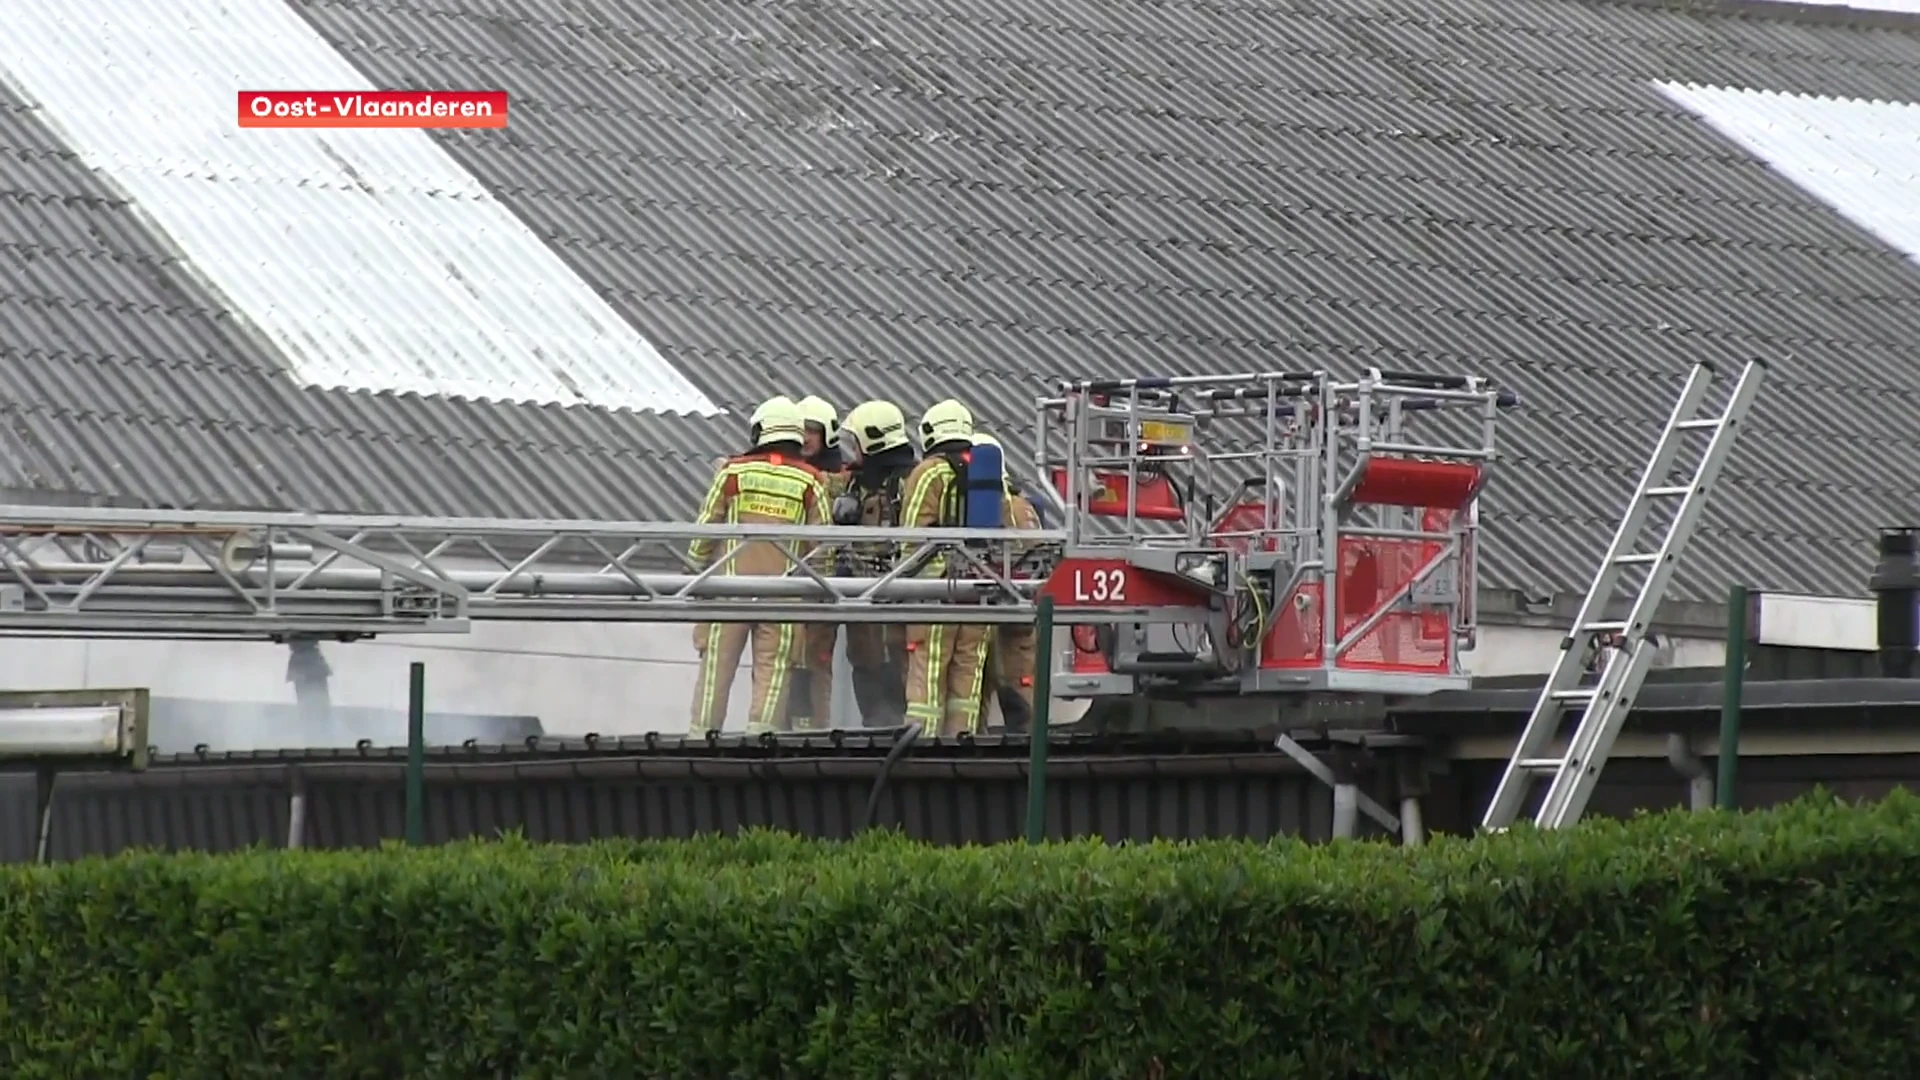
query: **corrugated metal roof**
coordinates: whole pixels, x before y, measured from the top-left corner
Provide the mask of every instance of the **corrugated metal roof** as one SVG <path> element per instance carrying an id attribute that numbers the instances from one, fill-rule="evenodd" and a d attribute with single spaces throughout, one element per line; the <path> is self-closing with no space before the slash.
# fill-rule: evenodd
<path id="1" fill-rule="evenodd" d="M 74 0 L 57 8 L 0 7 L 0 73 L 83 160 L 126 194 L 232 308 L 265 334 L 300 381 L 318 387 L 712 414 L 717 408 L 477 180 L 421 130 L 240 130 L 234 119 L 235 95 L 244 90 L 378 90 L 281 0 L 172 0 L 162 8 L 129 0 Z"/>
<path id="2" fill-rule="evenodd" d="M 1780 93 L 1731 87 L 1664 84 L 1663 92 L 1798 184 L 1914 260 L 1920 263 L 1920 104 Z"/>
<path id="3" fill-rule="evenodd" d="M 1689 361 L 1769 355 L 1776 372 L 1675 586 L 1680 598 L 1719 600 L 1728 581 L 1811 592 L 1857 592 L 1871 564 L 1871 532 L 1920 500 L 1920 436 L 1907 420 L 1920 404 L 1920 274 L 1910 261 L 1658 94 L 1663 81 L 1867 98 L 1909 96 L 1920 83 L 1920 33 L 1761 13 L 1560 0 L 1353 1 L 1312 9 L 1074 0 L 1038 18 L 1015 2 L 700 3 L 297 2 L 300 12 L 376 84 L 431 89 L 492 80 L 516 95 L 513 125 L 503 136 L 445 135 L 438 141 L 714 401 L 738 410 L 773 392 L 819 392 L 840 404 L 887 395 L 911 410 L 952 394 L 1019 450 L 1047 376 L 1382 365 L 1483 370 L 1520 389 L 1530 405 L 1504 429 L 1509 456 L 1488 498 L 1482 580 L 1496 586 L 1561 593 L 1582 589 Z M 24 481 L 155 499 L 347 509 L 594 516 L 685 516 L 710 459 L 739 439 L 733 423 L 292 389 L 60 145 L 1 97 L 0 183 L 1 213 L 22 218 L 36 274 L 0 265 L 0 440 Z M 75 274 L 130 299 L 109 303 L 68 283 Z"/>

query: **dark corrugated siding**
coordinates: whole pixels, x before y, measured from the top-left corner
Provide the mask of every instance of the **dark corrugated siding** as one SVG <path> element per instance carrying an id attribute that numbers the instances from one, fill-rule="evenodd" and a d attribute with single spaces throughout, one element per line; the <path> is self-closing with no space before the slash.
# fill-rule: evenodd
<path id="1" fill-rule="evenodd" d="M 1801 680 L 1868 679 L 1881 677 L 1877 653 L 1848 650 L 1802 648 L 1757 645 L 1748 647 L 1748 680 Z M 1710 669 L 1708 674 L 1715 674 L 1720 669 Z"/>
<path id="2" fill-rule="evenodd" d="M 1920 787 L 1920 754 L 1889 754 L 1881 755 L 1833 755 L 1744 758 L 1740 761 L 1737 790 L 1742 809 L 1764 808 L 1797 798 L 1819 787 L 1848 799 L 1876 799 L 1899 787 Z M 1638 812 L 1681 808 L 1686 804 L 1687 786 L 1664 761 L 1649 759 L 1617 759 L 1609 763 L 1588 810 L 1589 814 L 1622 817 Z M 1483 761 L 1453 762 L 1446 784 L 1437 784 L 1426 807 L 1429 827 L 1458 832 L 1479 820 L 1505 762 Z M 1715 768 L 1714 758 L 1705 758 L 1709 771 Z"/>
<path id="3" fill-rule="evenodd" d="M 630 763 L 527 763 L 482 767 L 434 765 L 429 771 L 427 826 L 432 841 L 521 830 L 532 840 L 574 842 L 612 836 L 677 837 L 762 826 L 831 838 L 851 836 L 859 827 L 880 762 L 855 759 L 823 767 L 789 768 L 713 763 L 706 778 L 691 777 L 684 762 L 643 773 Z M 366 846 L 403 835 L 402 772 L 389 764 L 354 767 L 160 767 L 143 774 L 88 773 L 64 776 L 56 788 L 52 854 L 63 859 L 148 847 L 226 851 L 254 844 L 286 844 L 293 786 L 305 787 L 305 845 L 325 848 Z M 1059 762 L 1050 789 L 1050 829 L 1055 836 L 1094 836 L 1113 842 L 1170 837 L 1327 837 L 1331 827 L 1331 792 L 1275 754 L 1165 762 Z M 915 762 L 901 767 L 882 792 L 874 822 L 940 844 L 992 843 L 1020 837 L 1024 831 L 1026 779 L 1017 761 Z M 16 773 L 0 778 L 0 806 L 9 810 L 0 833 L 0 857 L 19 860 L 32 853 L 32 778 Z"/>
<path id="4" fill-rule="evenodd" d="M 670 769 L 632 764 L 533 762 L 482 768 L 437 765 L 430 769 L 426 826 L 432 842 L 518 830 L 537 841 L 575 842 L 612 836 L 677 837 L 763 826 L 834 839 L 858 829 L 878 762 L 854 760 L 804 770 L 735 765 L 712 777 L 691 777 L 683 762 Z M 286 844 L 291 792 L 296 783 L 306 787 L 306 846 L 329 848 L 368 846 L 402 835 L 403 791 L 399 769 L 380 767 L 165 767 L 142 774 L 74 774 L 57 786 L 52 847 L 56 859 L 111 854 L 132 847 L 226 851 L 255 844 Z M 1329 836 L 1331 793 L 1318 782 L 1269 758 L 1223 755 L 1182 763 L 1063 762 L 1050 790 L 1050 830 L 1054 836 L 1094 836 L 1113 842 L 1162 838 Z M 878 805 L 877 823 L 940 844 L 993 843 L 1023 834 L 1025 781 L 1014 762 L 916 763 L 889 783 Z M 1846 797 L 1869 798 L 1920 781 L 1920 754 L 1757 758 L 1741 762 L 1741 803 L 1749 807 L 1771 805 L 1822 785 Z M 1686 786 L 1662 761 L 1624 759 L 1610 763 L 1592 812 L 1615 815 L 1682 805 Z M 1470 830 L 1497 778 L 1498 761 L 1454 762 L 1433 780 L 1425 806 L 1427 824 L 1436 831 Z M 33 852 L 33 783 L 30 775 L 0 774 L 0 859 L 25 860 Z M 1393 792 L 1382 782 L 1373 795 L 1388 802 Z"/>

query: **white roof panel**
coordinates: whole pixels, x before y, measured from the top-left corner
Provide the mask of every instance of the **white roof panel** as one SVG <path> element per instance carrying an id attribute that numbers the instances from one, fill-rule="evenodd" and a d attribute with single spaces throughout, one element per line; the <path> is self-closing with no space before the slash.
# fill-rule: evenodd
<path id="1" fill-rule="evenodd" d="M 240 90 L 372 90 L 377 89 L 281 0 L 67 0 L 57 4 L 0 4 L 0 78 L 42 110 L 43 118 L 177 245 L 218 294 L 280 349 L 297 379 L 321 387 L 711 415 L 721 411 L 428 134 L 418 130 L 241 129 L 236 124 L 235 97 Z"/>
<path id="2" fill-rule="evenodd" d="M 1663 83 L 1657 89 L 1803 189 L 1896 249 L 1920 263 L 1920 104 L 1800 95 L 1750 89 Z"/>

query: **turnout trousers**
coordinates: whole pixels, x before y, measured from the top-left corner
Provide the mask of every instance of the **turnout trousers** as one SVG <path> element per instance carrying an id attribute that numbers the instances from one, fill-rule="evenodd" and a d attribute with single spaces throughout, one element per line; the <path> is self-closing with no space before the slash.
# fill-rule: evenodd
<path id="1" fill-rule="evenodd" d="M 1034 698 L 1034 677 L 1037 648 L 1037 634 L 1031 626 L 1003 626 L 996 628 L 991 647 L 986 690 L 995 693 L 999 700 L 1006 728 L 1011 731 L 1026 730 L 1031 721 Z M 982 693 L 982 716 L 985 716 L 986 694 Z"/>
<path id="2" fill-rule="evenodd" d="M 802 628 L 789 623 L 705 623 L 695 626 L 695 646 L 700 658 L 690 733 L 700 734 L 719 729 L 726 720 L 733 679 L 741 658 L 752 644 L 752 699 L 748 717 L 749 733 L 784 729 L 787 723 L 786 705 L 790 686 L 790 674 Z"/>
<path id="3" fill-rule="evenodd" d="M 919 723 L 925 736 L 948 737 L 978 729 L 985 676 L 990 627 L 972 624 L 914 625 L 907 630 L 906 712 L 908 723 Z"/>
<path id="4" fill-rule="evenodd" d="M 824 729 L 832 727 L 832 693 L 834 674 L 833 660 L 840 627 L 836 624 L 802 624 L 796 627 L 802 647 L 801 666 L 793 671 L 794 679 L 789 692 L 789 706 L 790 726 L 796 730 Z"/>
<path id="5" fill-rule="evenodd" d="M 900 726 L 906 718 L 905 671 L 905 628 L 891 624 L 851 623 L 846 625 L 847 655 L 852 674 L 852 688 L 863 727 Z"/>

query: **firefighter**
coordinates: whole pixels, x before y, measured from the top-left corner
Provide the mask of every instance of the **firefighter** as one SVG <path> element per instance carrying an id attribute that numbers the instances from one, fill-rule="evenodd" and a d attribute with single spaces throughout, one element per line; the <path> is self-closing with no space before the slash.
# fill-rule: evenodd
<path id="1" fill-rule="evenodd" d="M 892 527 L 901 523 L 904 482 L 917 463 L 902 409 L 889 401 L 868 401 L 849 411 L 841 428 L 842 449 L 850 463 L 845 494 L 834 503 L 834 523 L 847 526 Z M 906 652 L 904 628 L 894 624 L 852 623 L 846 627 L 847 652 L 856 704 L 865 726 L 898 726 L 906 720 Z M 852 545 L 843 568 L 852 576 L 873 577 L 885 575 L 893 566 L 892 546 Z"/>
<path id="2" fill-rule="evenodd" d="M 783 396 L 768 400 L 752 413 L 749 427 L 754 450 L 726 461 L 714 478 L 697 519 L 698 523 L 824 525 L 829 501 L 821 474 L 801 460 L 805 423 L 795 402 Z M 734 672 L 751 639 L 753 688 L 748 731 L 770 731 L 784 724 L 790 671 L 797 651 L 797 627 L 789 623 L 704 623 L 695 626 L 695 646 L 700 663 L 690 732 L 700 734 L 719 728 L 725 721 Z M 726 549 L 716 553 L 714 541 L 696 540 L 689 554 L 698 571 L 720 559 L 723 573 L 747 575 L 784 575 L 793 564 L 771 541 L 718 541 Z"/>
<path id="3" fill-rule="evenodd" d="M 989 635 L 988 654 L 979 716 L 984 724 L 988 695 L 997 697 L 1007 729 L 1013 731 L 1026 731 L 1032 714 L 1034 671 L 1036 659 L 1036 631 L 1031 625 L 1000 625 Z M 1035 531 L 1042 527 L 1036 508 L 1025 496 L 1019 493 L 1005 472 L 1003 456 L 1003 528 Z M 1001 446 L 997 439 L 988 434 L 975 432 L 971 444 Z M 1014 551 L 1016 559 L 1025 554 L 1025 548 Z"/>
<path id="4" fill-rule="evenodd" d="M 814 622 L 802 625 L 803 648 L 799 651 L 789 694 L 789 726 L 795 729 L 826 728 L 832 725 L 831 701 L 833 680 L 833 660 L 840 629 L 839 624 Z M 828 505 L 847 489 L 847 475 L 840 447 L 840 425 L 836 408 L 818 396 L 806 396 L 797 403 L 805 425 L 803 452 L 806 462 L 822 474 L 829 498 Z"/>
<path id="5" fill-rule="evenodd" d="M 805 423 L 804 454 L 808 463 L 829 477 L 844 470 L 845 462 L 840 443 L 840 424 L 837 412 L 832 404 L 817 396 L 809 395 L 796 403 Z"/>
<path id="6" fill-rule="evenodd" d="M 919 723 L 927 736 L 948 737 L 977 727 L 988 636 L 985 627 L 973 624 L 910 626 L 907 631 L 908 669 L 906 690 L 908 723 Z M 974 427 L 971 412 L 957 401 L 946 400 L 929 407 L 918 428 L 924 457 L 906 480 L 901 524 L 908 528 L 957 527 L 963 526 L 964 471 Z M 944 575 L 945 556 L 936 555 L 918 571 L 922 577 Z"/>

